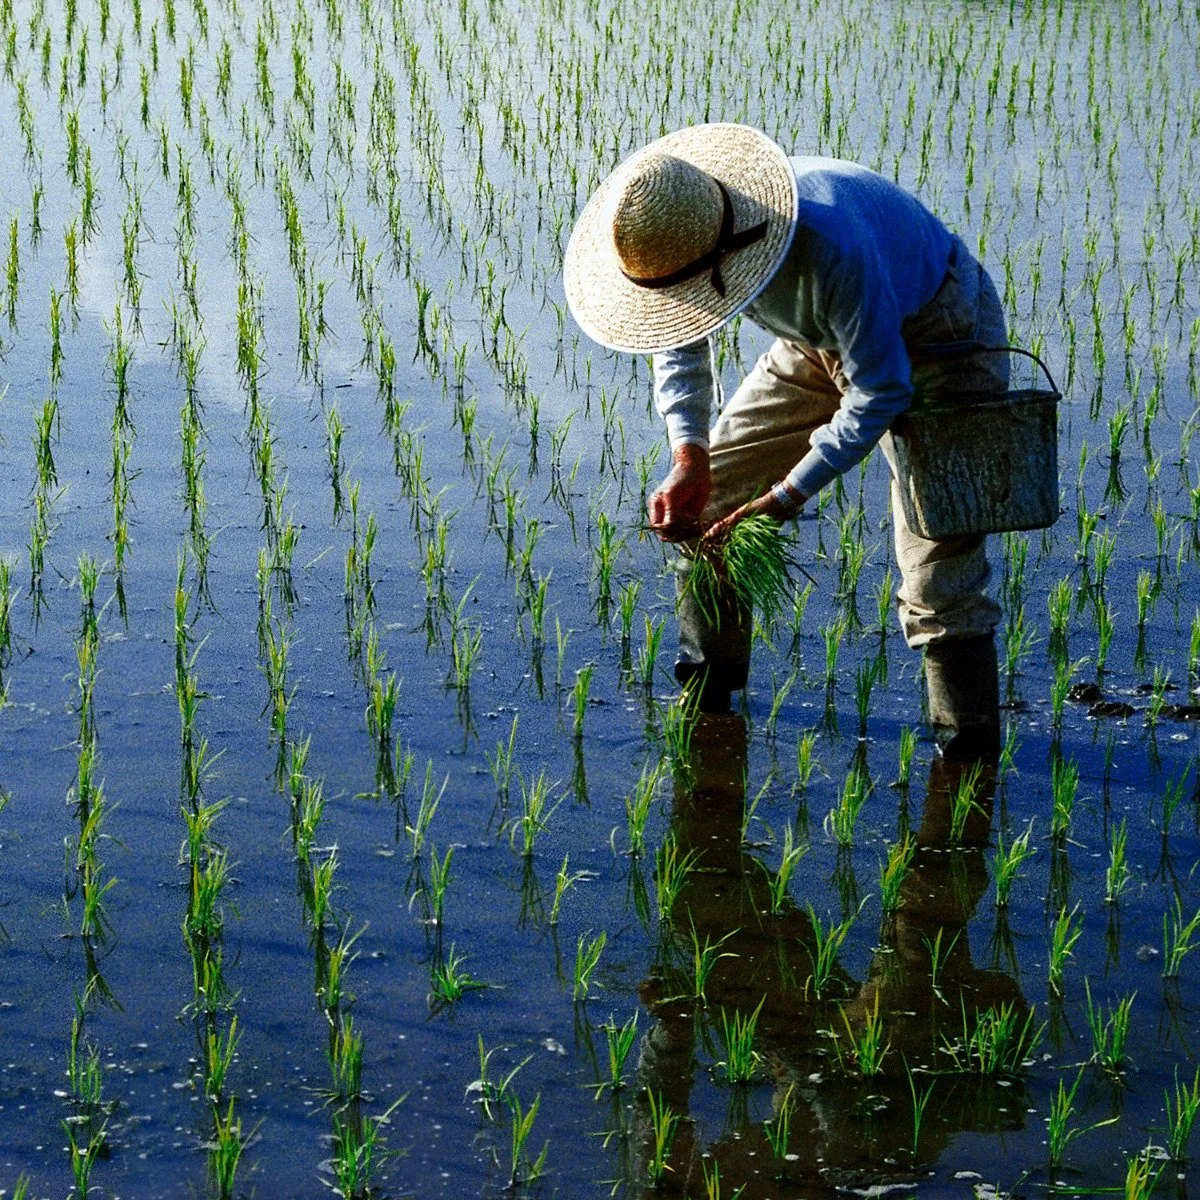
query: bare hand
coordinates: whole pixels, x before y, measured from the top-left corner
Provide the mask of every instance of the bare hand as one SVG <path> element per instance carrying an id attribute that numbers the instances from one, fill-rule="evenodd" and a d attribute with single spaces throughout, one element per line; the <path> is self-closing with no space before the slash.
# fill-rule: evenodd
<path id="1" fill-rule="evenodd" d="M 790 515 L 772 493 L 768 493 L 740 507 L 725 517 L 708 526 L 702 534 L 702 541 L 709 545 L 718 545 L 723 541 L 738 522 L 749 516 L 760 514 L 771 517 L 782 523 Z"/>
<path id="2" fill-rule="evenodd" d="M 648 517 L 650 525 L 663 541 L 677 541 L 696 536 L 700 531 L 700 519 L 711 493 L 711 477 L 707 450 L 697 445 L 683 445 L 674 452 L 672 469 L 660 487 L 653 493 L 648 502 Z"/>

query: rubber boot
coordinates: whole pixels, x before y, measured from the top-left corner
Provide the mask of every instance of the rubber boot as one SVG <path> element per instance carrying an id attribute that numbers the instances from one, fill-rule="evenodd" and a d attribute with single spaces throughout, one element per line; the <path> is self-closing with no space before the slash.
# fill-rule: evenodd
<path id="1" fill-rule="evenodd" d="M 935 642 L 926 646 L 924 661 L 930 720 L 943 757 L 959 761 L 997 758 L 1000 749 L 999 694 L 998 668 L 993 634 Z"/>

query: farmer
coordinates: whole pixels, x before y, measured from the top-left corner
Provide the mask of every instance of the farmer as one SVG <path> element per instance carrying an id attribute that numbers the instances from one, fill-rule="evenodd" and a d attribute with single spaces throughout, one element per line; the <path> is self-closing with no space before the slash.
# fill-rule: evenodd
<path id="1" fill-rule="evenodd" d="M 941 737 L 965 753 L 988 752 L 997 733 L 997 672 L 993 633 L 1001 612 L 985 592 L 989 571 L 982 535 L 925 540 L 908 528 L 900 503 L 888 428 L 918 394 L 1004 391 L 1008 381 L 1007 354 L 940 355 L 935 348 L 969 340 L 1002 347 L 1006 328 L 994 285 L 960 239 L 903 189 L 862 167 L 837 159 L 789 156 L 765 134 L 743 125 L 713 124 L 679 129 L 633 155 L 600 186 L 574 227 L 563 274 L 568 304 L 583 330 L 609 349 L 653 355 L 655 404 L 667 427 L 672 468 L 649 502 L 649 522 L 664 541 L 718 540 L 746 515 L 763 513 L 781 522 L 797 517 L 808 500 L 882 441 L 893 475 L 892 494 L 901 627 L 909 647 L 924 648 L 931 719 Z M 700 687 L 702 708 L 720 711 L 748 680 L 751 616 L 734 605 L 717 620 L 706 619 L 686 588 L 687 557 L 679 563 L 680 683 Z M 742 312 L 776 336 L 709 430 L 719 386 L 709 337 Z"/>

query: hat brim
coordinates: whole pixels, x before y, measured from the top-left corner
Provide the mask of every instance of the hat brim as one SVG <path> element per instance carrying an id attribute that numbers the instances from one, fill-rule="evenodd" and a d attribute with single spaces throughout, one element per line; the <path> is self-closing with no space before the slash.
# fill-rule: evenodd
<path id="1" fill-rule="evenodd" d="M 568 307 L 584 332 L 608 349 L 631 353 L 653 353 L 681 347 L 708 336 L 751 303 L 768 283 L 788 251 L 797 221 L 797 192 L 794 174 L 784 150 L 761 131 L 744 125 L 720 123 L 692 126 L 667 135 L 627 158 L 598 188 L 579 217 L 567 247 L 563 276 Z M 632 162 L 649 153 L 668 154 L 692 163 L 723 183 L 734 207 L 734 229 L 739 230 L 766 221 L 765 237 L 729 255 L 720 263 L 725 295 L 717 294 L 708 272 L 670 287 L 655 289 L 633 283 L 622 273 L 612 237 L 611 215 L 614 196 Z"/>

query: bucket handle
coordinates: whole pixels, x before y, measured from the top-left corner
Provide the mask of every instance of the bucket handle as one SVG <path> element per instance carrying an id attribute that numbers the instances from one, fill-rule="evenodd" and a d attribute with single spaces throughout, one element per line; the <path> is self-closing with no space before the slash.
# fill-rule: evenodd
<path id="1" fill-rule="evenodd" d="M 980 353 L 1013 353 L 1027 357 L 1036 363 L 1045 374 L 1052 390 L 1056 396 L 1062 396 L 1048 367 L 1042 359 L 1031 351 L 1011 345 L 997 346 L 989 346 L 971 339 L 960 340 L 960 341 L 924 344 L 912 348 L 919 355 L 937 358 L 960 356 L 964 357 Z"/>

